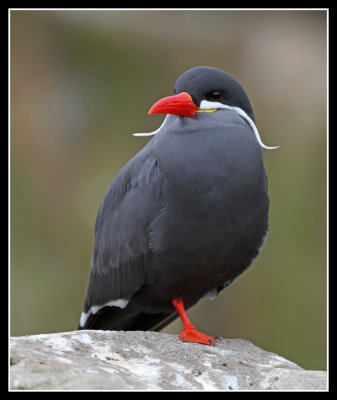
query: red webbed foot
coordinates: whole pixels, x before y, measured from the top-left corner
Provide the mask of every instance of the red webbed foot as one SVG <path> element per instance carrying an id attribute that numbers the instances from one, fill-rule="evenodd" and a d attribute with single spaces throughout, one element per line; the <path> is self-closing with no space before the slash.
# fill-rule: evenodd
<path id="1" fill-rule="evenodd" d="M 215 343 L 219 340 L 215 337 L 209 336 L 205 334 L 198 331 L 192 326 L 191 328 L 184 329 L 180 335 L 179 336 L 180 340 L 183 342 L 189 342 L 198 343 L 206 345 L 215 346 Z"/>
<path id="2" fill-rule="evenodd" d="M 198 343 L 211 346 L 215 345 L 219 338 L 215 337 L 209 336 L 198 331 L 196 329 L 189 320 L 185 311 L 182 299 L 172 299 L 172 303 L 176 309 L 183 323 L 183 330 L 179 337 L 182 342 L 189 342 Z"/>

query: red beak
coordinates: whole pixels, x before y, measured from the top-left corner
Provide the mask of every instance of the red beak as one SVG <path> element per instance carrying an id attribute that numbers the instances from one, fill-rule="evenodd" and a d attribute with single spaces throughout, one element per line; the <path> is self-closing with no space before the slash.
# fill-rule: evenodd
<path id="1" fill-rule="evenodd" d="M 162 114 L 172 114 L 182 116 L 195 118 L 195 113 L 198 108 L 193 101 L 191 96 L 186 92 L 182 92 L 176 95 L 165 97 L 156 102 L 150 109 L 147 114 L 159 113 Z"/>

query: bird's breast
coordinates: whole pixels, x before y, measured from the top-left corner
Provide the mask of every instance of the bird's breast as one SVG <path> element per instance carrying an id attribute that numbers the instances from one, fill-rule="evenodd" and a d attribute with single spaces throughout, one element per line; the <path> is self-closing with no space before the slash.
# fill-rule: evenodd
<path id="1" fill-rule="evenodd" d="M 221 191 L 254 189 L 258 183 L 256 182 L 264 171 L 261 149 L 250 127 L 242 118 L 227 110 L 223 110 L 194 119 L 177 117 L 168 127 L 165 133 L 158 137 L 156 150 L 159 166 L 165 177 L 167 184 L 180 195 L 206 194 L 215 195 Z"/>
<path id="2" fill-rule="evenodd" d="M 151 227 L 152 237 L 151 247 L 157 252 L 180 251 L 186 258 L 206 252 L 221 253 L 228 246 L 229 238 L 242 237 L 255 234 L 254 230 L 259 230 L 259 219 L 265 227 L 268 216 L 268 206 L 267 183 L 261 150 L 253 134 L 245 123 L 241 121 L 223 126 L 215 123 L 207 128 L 206 124 L 198 125 L 198 121 L 184 118 L 177 125 L 181 130 L 171 128 L 162 139 L 158 154 L 158 163 L 164 177 L 163 194 L 164 203 L 161 212 L 153 222 Z M 208 114 L 209 118 L 216 113 Z"/>

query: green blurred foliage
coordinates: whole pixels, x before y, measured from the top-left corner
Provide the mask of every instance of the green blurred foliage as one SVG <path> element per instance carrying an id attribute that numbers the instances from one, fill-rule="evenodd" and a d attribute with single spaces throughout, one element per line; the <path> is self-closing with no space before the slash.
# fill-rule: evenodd
<path id="1" fill-rule="evenodd" d="M 253 265 L 213 301 L 202 300 L 188 312 L 200 330 L 221 336 L 246 338 L 265 349 L 278 353 L 308 369 L 326 369 L 326 297 L 327 275 L 326 244 L 326 140 L 326 11 L 205 11 L 178 10 L 154 11 L 37 11 L 11 10 L 10 15 L 10 313 L 11 335 L 19 335 L 76 330 L 84 299 L 90 264 L 95 217 L 101 200 L 109 184 L 121 167 L 144 146 L 149 138 L 135 138 L 130 134 L 155 130 L 163 120 L 161 115 L 147 116 L 147 110 L 158 99 L 172 93 L 176 78 L 189 67 L 206 64 L 226 70 L 242 83 L 252 102 L 259 131 L 265 144 L 282 146 L 276 151 L 263 150 L 268 176 L 271 201 L 270 230 L 264 249 Z M 178 334 L 182 325 L 176 320 L 164 331 Z"/>

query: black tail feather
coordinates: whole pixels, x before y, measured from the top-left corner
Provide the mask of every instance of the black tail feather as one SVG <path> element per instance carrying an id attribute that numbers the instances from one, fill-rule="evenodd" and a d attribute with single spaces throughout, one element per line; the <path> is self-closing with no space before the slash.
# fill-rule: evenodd
<path id="1" fill-rule="evenodd" d="M 122 330 L 159 331 L 162 329 L 179 316 L 176 312 L 168 313 L 158 313 L 154 314 L 146 313 L 131 314 L 128 308 L 122 309 L 118 307 L 108 306 L 101 309 L 96 313 L 89 316 L 84 326 L 83 327 L 79 326 L 79 330 L 89 329 L 98 330 Z"/>

